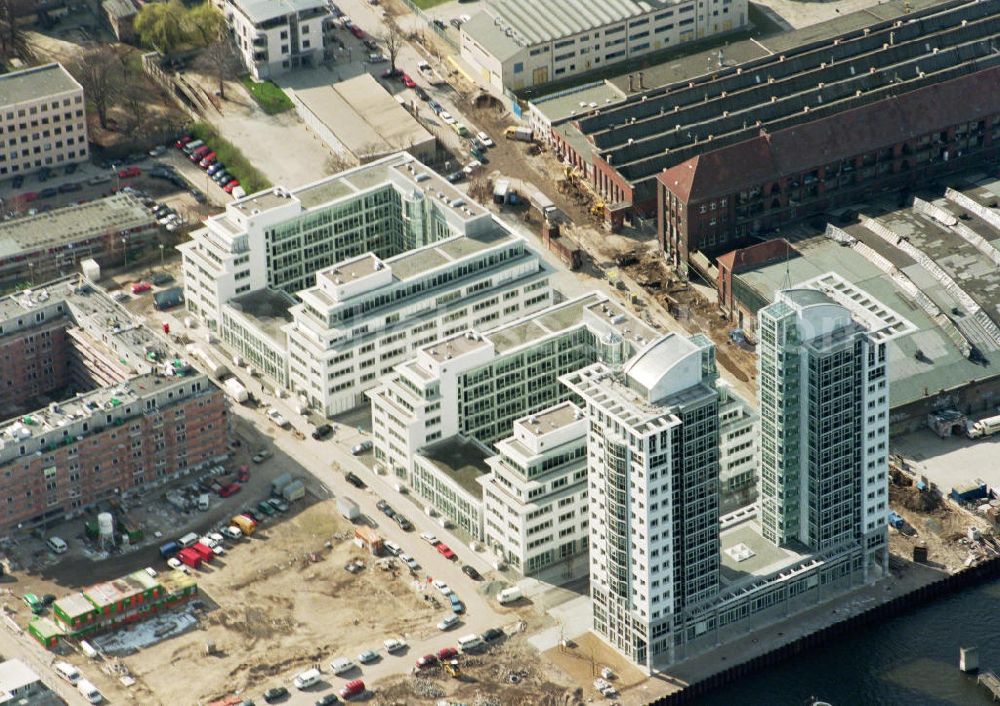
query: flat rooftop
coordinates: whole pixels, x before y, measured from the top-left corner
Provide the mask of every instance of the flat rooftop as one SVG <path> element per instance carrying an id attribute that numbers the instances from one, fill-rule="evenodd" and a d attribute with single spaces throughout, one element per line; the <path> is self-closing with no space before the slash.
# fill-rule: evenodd
<path id="1" fill-rule="evenodd" d="M 99 609 L 128 599 L 158 586 L 157 580 L 147 574 L 143 569 L 128 575 L 88 587 L 83 591 L 86 595 Z"/>
<path id="2" fill-rule="evenodd" d="M 82 592 L 76 592 L 55 600 L 54 605 L 71 618 L 81 616 L 96 611 L 95 607 Z"/>
<path id="3" fill-rule="evenodd" d="M 0 693 L 7 692 L 15 692 L 29 685 L 41 681 L 40 676 L 30 667 L 19 659 L 15 658 L 9 658 L 0 663 Z M 11 702 L 13 703 L 13 696 Z"/>
<path id="4" fill-rule="evenodd" d="M 328 130 L 344 148 L 361 161 L 390 152 L 435 142 L 434 136 L 422 125 L 370 74 L 364 73 L 354 78 L 334 84 L 293 91 L 299 109 L 308 112 Z"/>
<path id="5" fill-rule="evenodd" d="M 269 289 L 260 289 L 243 294 L 229 301 L 226 305 L 241 313 L 245 316 L 253 320 L 257 328 L 281 346 L 285 346 L 285 335 L 281 328 L 293 320 L 290 308 L 296 305 L 296 300 L 284 291 Z"/>
<path id="6" fill-rule="evenodd" d="M 591 0 L 548 0 L 540 13 L 538 4 L 530 0 L 490 0 L 484 11 L 500 20 L 495 31 L 503 35 L 507 29 L 511 30 L 515 41 L 526 45 L 539 43 L 577 34 L 661 9 L 674 7 L 675 3 L 670 0 L 606 0 L 596 3 Z"/>
<path id="7" fill-rule="evenodd" d="M 427 459 L 468 493 L 481 498 L 482 494 L 482 486 L 476 480 L 481 476 L 491 471 L 485 460 L 494 455 L 479 442 L 456 435 L 422 448 L 418 454 Z"/>
<path id="8" fill-rule="evenodd" d="M 830 281 L 853 299 L 870 298 L 902 322 L 887 339 L 892 408 L 897 408 L 935 394 L 1000 374 L 1000 346 L 990 340 L 987 329 L 966 308 L 967 301 L 896 245 L 886 241 L 861 222 L 840 228 L 863 247 L 847 247 L 802 225 L 781 232 L 801 256 L 757 267 L 734 276 L 765 302 L 772 302 L 776 290 L 801 283 L 821 286 Z M 898 209 L 894 202 L 880 202 L 859 206 L 861 213 L 878 213 L 875 223 L 920 250 L 964 291 L 995 325 L 1000 325 L 1000 271 L 995 261 L 960 235 L 979 234 L 986 248 L 1000 246 L 1000 229 L 938 193 L 917 193 L 918 197 L 956 218 L 950 227 L 912 208 Z M 973 175 L 959 192 L 980 205 L 986 215 L 993 213 L 1000 225 L 1000 212 L 988 205 L 1000 200 L 1000 180 Z M 983 354 L 983 359 L 976 363 L 967 352 L 970 344 Z M 925 308 L 927 302 L 938 314 Z"/>
<path id="9" fill-rule="evenodd" d="M 779 547 L 764 539 L 759 525 L 752 519 L 722 530 L 720 534 L 721 553 L 720 588 L 724 591 L 772 574 L 809 559 L 809 553 L 790 547 Z"/>
<path id="10" fill-rule="evenodd" d="M 0 258 L 7 258 L 40 250 L 47 250 L 78 241 L 131 229 L 137 229 L 155 226 L 155 220 L 150 212 L 131 194 L 120 193 L 83 204 L 68 206 L 25 218 L 20 218 L 0 223 Z"/>
<path id="11" fill-rule="evenodd" d="M 324 0 L 236 0 L 235 4 L 253 23 L 259 23 L 308 10 L 319 9 L 327 9 Z"/>
<path id="12" fill-rule="evenodd" d="M 402 253 L 386 260 L 387 264 L 391 266 L 394 277 L 400 280 L 406 280 L 420 276 L 430 270 L 449 263 L 472 257 L 485 250 L 501 244 L 521 240 L 519 236 L 498 226 L 487 232 L 470 236 L 459 236 L 447 239 L 419 249 Z"/>
<path id="13" fill-rule="evenodd" d="M 52 63 L 0 75 L 0 106 L 7 106 L 57 95 L 76 90 L 82 90 L 81 87 L 63 66 L 57 63 Z"/>
<path id="14" fill-rule="evenodd" d="M 541 429 L 540 433 L 546 433 L 557 430 L 578 421 L 582 410 L 570 401 L 566 401 L 535 414 L 524 417 L 514 422 L 534 433 L 536 429 Z"/>
<path id="15" fill-rule="evenodd" d="M 533 108 L 547 119 L 552 125 L 556 125 L 596 109 L 614 105 L 625 99 L 627 93 L 610 81 L 602 81 L 552 94 L 530 101 Z"/>

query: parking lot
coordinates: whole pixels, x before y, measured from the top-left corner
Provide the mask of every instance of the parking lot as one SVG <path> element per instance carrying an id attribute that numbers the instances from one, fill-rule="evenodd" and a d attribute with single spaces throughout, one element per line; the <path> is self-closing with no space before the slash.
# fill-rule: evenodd
<path id="1" fill-rule="evenodd" d="M 1000 468 L 996 461 L 1000 452 L 1000 435 L 978 439 L 970 439 L 960 436 L 954 436 L 942 439 L 928 429 L 892 439 L 891 452 L 900 454 L 906 459 L 914 476 L 925 475 L 938 486 L 944 496 L 954 487 L 980 478 L 993 488 L 1000 488 Z"/>

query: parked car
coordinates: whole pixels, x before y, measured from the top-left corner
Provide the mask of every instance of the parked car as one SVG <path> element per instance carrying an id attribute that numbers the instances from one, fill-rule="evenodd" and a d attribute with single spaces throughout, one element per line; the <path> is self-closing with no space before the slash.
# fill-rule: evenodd
<path id="1" fill-rule="evenodd" d="M 451 125 L 456 124 L 457 120 L 446 110 L 442 110 L 438 115 L 446 124 Z"/>
<path id="2" fill-rule="evenodd" d="M 360 664 L 368 664 L 378 660 L 380 656 L 376 650 L 365 650 L 358 655 L 357 659 Z"/>
<path id="3" fill-rule="evenodd" d="M 417 85 L 413 79 L 407 74 L 403 73 L 401 76 L 401 80 L 406 88 L 415 88 Z"/>
<path id="4" fill-rule="evenodd" d="M 322 440 L 333 434 L 333 427 L 329 424 L 322 424 L 315 428 L 311 435 L 314 440 Z"/>
<path id="5" fill-rule="evenodd" d="M 443 31 L 447 29 L 447 25 L 441 20 L 436 18 L 433 22 L 434 26 Z"/>
<path id="6" fill-rule="evenodd" d="M 349 30 L 355 37 L 359 39 L 363 39 L 367 36 L 365 32 L 358 26 L 352 24 Z"/>
<path id="7" fill-rule="evenodd" d="M 210 166 L 217 161 L 217 153 L 214 151 L 210 151 L 202 157 L 199 163 L 199 165 L 202 169 L 206 169 Z"/>
<path id="8" fill-rule="evenodd" d="M 453 560 L 457 558 L 456 554 L 444 543 L 440 543 L 436 545 L 437 551 L 448 560 Z"/>
<path id="9" fill-rule="evenodd" d="M 355 487 L 361 489 L 365 488 L 365 483 L 355 474 L 352 472 L 348 472 L 345 477 L 346 481 Z"/>
<path id="10" fill-rule="evenodd" d="M 321 697 L 315 702 L 315 706 L 335 706 L 338 702 L 338 695 L 331 693 L 325 695 Z"/>
<path id="11" fill-rule="evenodd" d="M 289 509 L 289 505 L 280 498 L 272 497 L 267 501 L 276 511 L 280 513 L 286 513 Z"/>
<path id="12" fill-rule="evenodd" d="M 382 53 L 371 53 L 368 57 L 368 62 L 371 64 L 376 64 L 383 63 L 389 60 Z"/>
<path id="13" fill-rule="evenodd" d="M 356 679 L 347 683 L 344 687 L 340 689 L 339 694 L 342 699 L 349 699 L 362 694 L 367 690 L 362 679 Z"/>
<path id="14" fill-rule="evenodd" d="M 217 173 L 225 168 L 224 164 L 220 162 L 215 162 L 207 168 L 207 174 L 211 176 Z"/>
<path id="15" fill-rule="evenodd" d="M 130 290 L 132 294 L 138 294 L 146 292 L 152 290 L 152 285 L 148 282 L 142 281 L 132 283 Z"/>
<path id="16" fill-rule="evenodd" d="M 443 661 L 453 659 L 457 657 L 459 653 L 457 648 L 453 647 L 446 647 L 439 649 L 436 655 L 439 660 Z"/>
<path id="17" fill-rule="evenodd" d="M 366 440 L 354 446 L 351 451 L 353 455 L 357 456 L 365 453 L 369 451 L 373 448 L 373 442 L 370 440 Z"/>
<path id="18" fill-rule="evenodd" d="M 494 142 L 488 134 L 484 131 L 479 131 L 476 136 L 478 139 L 485 147 L 490 148 L 495 146 Z"/>
<path id="19" fill-rule="evenodd" d="M 418 85 L 416 85 L 413 87 L 416 94 L 421 100 L 425 101 L 429 101 L 429 96 L 425 89 Z"/>
<path id="20" fill-rule="evenodd" d="M 82 190 L 82 185 L 78 182 L 68 182 L 60 185 L 58 188 L 58 193 L 69 193 Z"/>
<path id="21" fill-rule="evenodd" d="M 267 412 L 267 418 L 279 427 L 286 427 L 291 425 L 285 417 L 275 408 L 270 408 Z"/>
<path id="22" fill-rule="evenodd" d="M 241 483 L 247 483 L 250 479 L 250 470 L 248 466 L 244 465 L 238 468 L 237 473 L 237 481 Z"/>
<path id="23" fill-rule="evenodd" d="M 220 497 L 225 498 L 233 496 L 241 491 L 242 487 L 239 483 L 233 482 L 220 489 L 219 494 Z"/>
<path id="24" fill-rule="evenodd" d="M 262 500 L 257 504 L 257 508 L 266 516 L 271 517 L 275 515 L 276 511 L 270 504 L 267 500 Z"/>
<path id="25" fill-rule="evenodd" d="M 158 272 L 152 276 L 151 281 L 153 285 L 160 286 L 172 282 L 174 279 L 172 275 L 168 273 L 164 272 Z"/>
<path id="26" fill-rule="evenodd" d="M 439 542 L 438 538 L 432 533 L 424 532 L 420 534 L 420 538 L 427 542 L 433 546 L 438 544 Z"/>
<path id="27" fill-rule="evenodd" d="M 384 500 L 380 499 L 376 504 L 377 509 L 378 509 L 390 518 L 394 517 L 395 513 L 391 506 Z"/>
<path id="28" fill-rule="evenodd" d="M 252 456 L 252 461 L 258 464 L 270 458 L 273 454 L 269 449 L 265 449 L 260 451 Z"/>
<path id="29" fill-rule="evenodd" d="M 148 153 L 150 157 L 158 157 L 164 154 L 167 150 L 166 146 L 161 145 L 151 149 Z"/>
<path id="30" fill-rule="evenodd" d="M 500 628 L 489 628 L 480 636 L 484 642 L 489 643 L 504 637 L 505 633 Z"/>
<path id="31" fill-rule="evenodd" d="M 404 516 L 402 514 L 396 513 L 393 518 L 396 522 L 399 527 L 404 531 L 411 531 L 413 527 L 412 523 Z"/>
<path id="32" fill-rule="evenodd" d="M 402 548 L 396 543 L 390 540 L 386 540 L 383 544 L 384 549 L 392 556 L 399 556 L 402 552 Z"/>
<path id="33" fill-rule="evenodd" d="M 465 612 L 465 607 L 462 601 L 453 592 L 449 597 L 452 609 L 455 614 L 460 614 Z"/>
<path id="34" fill-rule="evenodd" d="M 460 619 L 458 615 L 454 612 L 451 614 L 446 616 L 437 624 L 437 628 L 442 631 L 446 631 L 457 625 Z"/>
<path id="35" fill-rule="evenodd" d="M 444 110 L 442 105 L 438 101 L 431 99 L 433 100 L 428 101 L 428 106 L 438 115 Z"/>
<path id="36" fill-rule="evenodd" d="M 197 189 L 191 189 L 190 192 L 194 199 L 200 204 L 204 204 L 207 202 L 207 198 L 204 193 Z"/>
<path id="37" fill-rule="evenodd" d="M 52 536 L 47 539 L 46 544 L 51 551 L 57 554 L 64 554 L 68 549 L 68 545 L 64 540 L 57 536 Z"/>
<path id="38" fill-rule="evenodd" d="M 128 178 L 137 177 L 141 175 L 141 169 L 136 166 L 129 166 L 121 170 L 117 173 L 119 178 Z"/>
<path id="39" fill-rule="evenodd" d="M 438 659 L 435 655 L 429 654 L 421 657 L 416 660 L 416 669 L 425 669 L 434 666 L 438 663 Z"/>
<path id="40" fill-rule="evenodd" d="M 407 647 L 406 641 L 401 638 L 390 638 L 385 640 L 383 644 L 387 652 L 391 654 L 392 653 L 402 650 Z"/>
<path id="41" fill-rule="evenodd" d="M 414 571 L 418 570 L 420 567 L 418 563 L 415 559 L 407 554 L 400 554 L 399 559 L 409 568 Z"/>
<path id="42" fill-rule="evenodd" d="M 442 595 L 447 596 L 451 595 L 453 591 L 447 583 L 442 580 L 434 580 L 432 585 L 439 591 Z"/>
<path id="43" fill-rule="evenodd" d="M 240 182 L 236 179 L 232 179 L 234 180 L 227 182 L 223 188 L 226 193 L 232 193 L 234 189 L 238 188 L 240 186 Z"/>
<path id="44" fill-rule="evenodd" d="M 288 689 L 282 686 L 268 688 L 264 693 L 263 697 L 266 703 L 270 704 L 287 699 L 290 695 Z"/>
<path id="45" fill-rule="evenodd" d="M 182 149 L 189 143 L 194 139 L 191 135 L 183 135 L 176 141 L 174 146 L 178 149 Z"/>
<path id="46" fill-rule="evenodd" d="M 41 190 L 38 194 L 38 198 L 42 199 L 46 199 L 54 197 L 58 194 L 58 189 L 53 187 L 49 187 Z"/>
<path id="47" fill-rule="evenodd" d="M 450 173 L 446 176 L 446 180 L 450 183 L 454 184 L 458 183 L 462 181 L 466 178 L 466 174 L 462 171 L 458 170 Z"/>
<path id="48" fill-rule="evenodd" d="M 473 580 L 478 581 L 482 579 L 481 574 L 473 567 L 469 565 L 464 565 L 462 568 L 463 573 Z"/>

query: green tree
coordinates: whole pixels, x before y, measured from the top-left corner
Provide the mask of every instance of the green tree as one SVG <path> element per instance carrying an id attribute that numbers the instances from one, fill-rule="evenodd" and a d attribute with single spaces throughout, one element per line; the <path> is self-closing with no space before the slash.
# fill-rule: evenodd
<path id="1" fill-rule="evenodd" d="M 189 41 L 189 32 L 187 26 L 188 11 L 180 0 L 170 0 L 164 3 L 149 3 L 145 4 L 134 20 L 134 27 L 143 43 L 153 47 L 165 55 L 170 55 L 183 45 Z"/>
<path id="2" fill-rule="evenodd" d="M 207 1 L 190 9 L 187 13 L 186 22 L 188 31 L 192 41 L 200 46 L 209 46 L 219 41 L 225 29 L 225 20 L 223 14 Z"/>

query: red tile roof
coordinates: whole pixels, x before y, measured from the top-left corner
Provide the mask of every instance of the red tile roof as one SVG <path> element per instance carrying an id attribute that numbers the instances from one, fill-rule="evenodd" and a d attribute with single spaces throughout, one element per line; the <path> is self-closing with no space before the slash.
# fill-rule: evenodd
<path id="1" fill-rule="evenodd" d="M 813 121 L 766 134 L 705 153 L 670 168 L 658 175 L 658 181 L 684 202 L 698 201 L 730 194 L 784 176 L 796 174 L 832 162 L 843 160 L 960 123 L 1000 113 L 1000 67 L 993 67 Z"/>

